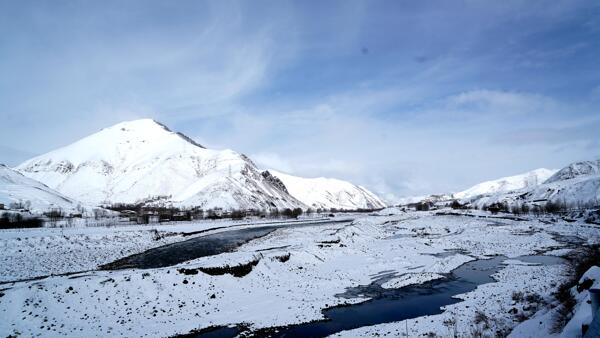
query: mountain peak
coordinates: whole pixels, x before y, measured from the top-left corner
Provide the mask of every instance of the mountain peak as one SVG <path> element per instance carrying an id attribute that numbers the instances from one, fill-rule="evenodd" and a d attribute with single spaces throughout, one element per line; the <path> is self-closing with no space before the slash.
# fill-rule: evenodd
<path id="1" fill-rule="evenodd" d="M 207 208 L 216 207 L 234 209 L 258 209 L 308 207 L 298 196 L 304 197 L 314 205 L 347 209 L 366 208 L 381 208 L 386 205 L 366 189 L 340 180 L 320 178 L 304 179 L 270 172 L 261 172 L 248 157 L 230 150 L 213 150 L 205 148 L 183 134 L 172 131 L 163 124 L 152 119 L 139 119 L 119 123 L 95 133 L 64 147 L 36 157 L 19 165 L 17 169 L 26 176 L 42 182 L 63 194 L 94 205 L 113 203 L 170 203 L 174 205 Z M 289 190 L 286 178 L 296 190 Z"/>
<path id="2" fill-rule="evenodd" d="M 29 160 L 18 166 L 18 170 L 27 176 L 42 182 L 66 195 L 91 204 L 116 203 L 133 203 L 158 200 L 183 206 L 266 209 L 271 208 L 305 207 L 302 203 L 291 196 L 274 180 L 267 180 L 247 157 L 230 150 L 214 150 L 206 149 L 181 133 L 174 132 L 159 122 L 152 119 L 141 119 L 118 123 L 61 148 Z"/>
<path id="3" fill-rule="evenodd" d="M 100 133 L 106 132 L 113 133 L 135 133 L 140 135 L 151 134 L 170 134 L 174 132 L 162 123 L 150 118 L 144 118 L 140 119 L 120 122 L 111 126 L 105 128 L 100 131 Z"/>
<path id="4" fill-rule="evenodd" d="M 545 183 L 550 183 L 565 180 L 593 175 L 600 175 L 600 159 L 596 160 L 588 161 L 581 161 L 572 163 L 557 172 L 548 179 Z"/>
<path id="5" fill-rule="evenodd" d="M 161 123 L 153 119 L 149 118 L 140 119 L 125 121 L 120 122 L 104 129 L 117 129 L 121 128 L 128 129 L 134 129 L 153 128 L 160 127 L 167 131 L 172 131 Z"/>
<path id="6" fill-rule="evenodd" d="M 114 131 L 129 132 L 138 133 L 142 135 L 153 135 L 156 133 L 165 132 L 170 134 L 174 134 L 178 136 L 185 141 L 193 145 L 201 148 L 206 149 L 207 148 L 198 143 L 188 136 L 180 132 L 175 132 L 170 129 L 164 124 L 156 120 L 149 118 L 144 118 L 140 119 L 121 122 L 102 130 Z"/>

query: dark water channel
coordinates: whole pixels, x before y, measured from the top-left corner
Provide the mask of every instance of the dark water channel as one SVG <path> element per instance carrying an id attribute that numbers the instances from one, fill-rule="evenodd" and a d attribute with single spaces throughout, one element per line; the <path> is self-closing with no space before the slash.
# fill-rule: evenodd
<path id="1" fill-rule="evenodd" d="M 199 237 L 195 237 L 187 240 L 166 245 L 150 249 L 141 253 L 132 255 L 98 267 L 103 270 L 130 269 L 128 268 L 150 269 L 171 266 L 191 260 L 207 256 L 215 255 L 227 252 L 232 252 L 240 246 L 252 240 L 265 236 L 274 231 L 280 228 L 290 228 L 312 226 L 325 226 L 335 223 L 349 223 L 353 220 L 344 220 L 336 221 L 328 220 L 330 221 L 309 222 L 298 224 L 284 224 L 268 226 L 230 230 Z"/>
<path id="2" fill-rule="evenodd" d="M 380 286 L 392 277 L 392 273 L 383 274 L 369 285 L 349 289 L 340 297 L 372 297 L 368 301 L 353 305 L 333 307 L 323 310 L 326 320 L 277 328 L 272 328 L 249 333 L 249 336 L 260 337 L 324 337 L 342 331 L 367 326 L 404 320 L 429 315 L 433 315 L 442 313 L 441 307 L 462 301 L 451 297 L 474 290 L 479 285 L 494 282 L 492 275 L 500 270 L 503 266 L 502 262 L 508 258 L 502 256 L 498 256 L 488 259 L 471 261 L 457 268 L 447 275 L 446 278 L 397 289 L 386 289 Z M 562 264 L 564 259 L 552 256 L 532 256 L 519 257 L 515 259 L 528 263 L 547 265 Z M 210 337 L 232 337 L 236 336 L 241 331 L 234 327 L 217 328 L 210 332 Z M 199 337 L 209 337 L 205 334 L 189 335 Z"/>

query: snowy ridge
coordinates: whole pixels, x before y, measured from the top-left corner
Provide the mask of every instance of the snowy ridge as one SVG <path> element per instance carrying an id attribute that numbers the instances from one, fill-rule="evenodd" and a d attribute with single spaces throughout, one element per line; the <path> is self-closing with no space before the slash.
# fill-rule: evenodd
<path id="1" fill-rule="evenodd" d="M 265 172 L 269 173 L 281 180 L 291 195 L 307 205 L 314 208 L 361 209 L 378 209 L 386 206 L 382 200 L 364 187 L 358 186 L 346 181 L 330 178 L 304 178 L 282 173 L 271 169 Z"/>
<path id="2" fill-rule="evenodd" d="M 405 205 L 409 204 L 416 203 L 423 201 L 430 197 L 430 195 L 421 195 L 419 196 L 412 196 L 402 197 L 395 200 L 395 205 Z"/>
<path id="3" fill-rule="evenodd" d="M 549 183 L 571 179 L 579 177 L 583 177 L 596 175 L 600 175 L 600 159 L 593 161 L 589 161 L 575 162 L 560 170 L 550 177 L 545 183 Z"/>
<path id="4" fill-rule="evenodd" d="M 151 119 L 142 119 L 117 124 L 86 137 L 72 144 L 26 161 L 16 168 L 25 175 L 40 181 L 66 195 L 91 204 L 114 203 L 132 203 L 155 200 L 179 206 L 196 206 L 206 208 L 219 207 L 229 209 L 306 207 L 302 203 L 263 177 L 252 161 L 245 156 L 230 150 L 211 150 L 203 147 L 184 135 L 172 131 L 163 125 Z"/>
<path id="5" fill-rule="evenodd" d="M 513 191 L 520 191 L 524 189 L 532 188 L 543 183 L 558 171 L 553 169 L 540 168 L 525 173 L 482 182 L 462 191 L 449 194 L 443 194 L 416 196 L 412 196 L 401 198 L 396 202 L 400 205 L 403 205 L 420 202 L 428 202 L 432 203 L 443 202 L 447 202 L 456 199 L 467 201 L 472 200 L 488 201 Z"/>
<path id="6" fill-rule="evenodd" d="M 521 189 L 534 187 L 545 182 L 549 178 L 557 172 L 556 170 L 541 168 L 521 174 L 483 182 L 476 185 L 466 190 L 452 194 L 454 198 L 462 199 L 469 198 L 481 195 L 504 193 Z"/>
<path id="7" fill-rule="evenodd" d="M 599 161 L 585 161 L 572 163 L 554 174 L 543 183 L 532 187 L 527 187 L 509 192 L 503 193 L 490 194 L 472 198 L 470 202 L 479 207 L 495 203 L 506 203 L 510 205 L 518 203 L 533 203 L 551 201 L 559 202 L 564 202 L 573 206 L 582 205 L 598 205 L 600 200 L 600 178 Z"/>
<path id="8" fill-rule="evenodd" d="M 13 203 L 18 203 L 22 204 L 33 213 L 39 214 L 55 208 L 59 208 L 65 211 L 72 212 L 77 210 L 78 202 L 65 196 L 41 183 L 25 176 L 9 168 L 4 165 L 0 164 L 0 201 L 7 209 Z"/>

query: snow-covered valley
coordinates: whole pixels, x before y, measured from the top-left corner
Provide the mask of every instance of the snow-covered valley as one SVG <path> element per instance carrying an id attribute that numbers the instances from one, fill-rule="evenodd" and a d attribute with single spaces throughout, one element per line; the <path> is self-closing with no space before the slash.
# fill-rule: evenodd
<path id="1" fill-rule="evenodd" d="M 153 120 L 145 119 L 119 123 L 64 147 L 33 158 L 12 169 L 0 165 L 0 250 L 0 336 L 94 336 L 295 337 L 356 336 L 502 337 L 577 337 L 577 327 L 592 322 L 589 308 L 590 290 L 579 291 L 582 281 L 573 280 L 580 259 L 582 250 L 590 250 L 593 260 L 600 241 L 600 161 L 578 161 L 558 170 L 541 169 L 483 182 L 460 192 L 405 199 L 406 203 L 392 208 L 365 187 L 334 178 L 306 178 L 271 169 L 260 169 L 249 157 L 231 150 L 211 150 Z M 593 269 L 584 276 L 597 276 Z"/>
<path id="2" fill-rule="evenodd" d="M 460 301 L 444 306 L 442 313 L 389 322 L 383 317 L 380 324 L 337 332 L 338 336 L 421 336 L 425 335 L 445 337 L 452 331 L 467 338 L 477 329 L 492 336 L 497 332 L 509 332 L 524 319 L 546 309 L 552 302 L 552 294 L 567 274 L 564 264 L 534 264 L 518 257 L 533 255 L 563 255 L 574 249 L 573 243 L 592 244 L 600 242 L 600 228 L 581 220 L 567 221 L 555 216 L 514 218 L 477 211 L 403 211 L 399 208 L 388 208 L 375 213 L 346 215 L 345 222 L 300 225 L 287 224 L 228 252 L 194 259 L 176 265 L 150 269 L 96 270 L 99 265 L 152 248 L 184 240 L 182 233 L 193 233 L 197 237 L 230 232 L 235 229 L 265 227 L 269 224 L 240 224 L 210 221 L 176 225 L 93 228 L 4 230 L 0 233 L 0 245 L 4 254 L 1 273 L 0 330 L 1 335 L 41 336 L 120 336 L 133 337 L 178 335 L 213 327 L 234 326 L 244 334 L 277 334 L 271 328 L 324 320 L 324 309 L 365 302 L 375 295 L 347 292 L 370 284 L 386 275 L 383 289 L 395 289 L 450 278 L 449 273 L 467 262 L 502 256 L 492 281 L 457 296 Z M 513 295 L 516 291 L 535 296 L 536 304 L 515 302 Z M 20 282 L 11 281 L 52 274 L 57 275 Z M 486 326 L 479 319 L 483 315 L 488 318 Z M 538 338 L 549 334 L 538 330 Z"/>
<path id="3" fill-rule="evenodd" d="M 600 0 L 517 1 L 243 1 L 239 0 L 17 1 L 0 1 L 0 337 L 247 338 L 401 337 L 420 338 L 600 338 Z"/>

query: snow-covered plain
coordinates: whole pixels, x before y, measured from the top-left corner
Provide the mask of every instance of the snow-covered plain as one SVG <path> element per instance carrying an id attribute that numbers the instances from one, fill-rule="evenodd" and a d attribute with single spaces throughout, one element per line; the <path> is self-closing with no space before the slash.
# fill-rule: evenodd
<path id="1" fill-rule="evenodd" d="M 545 300 L 561 280 L 563 269 L 562 265 L 542 266 L 522 262 L 509 258 L 546 252 L 555 254 L 566 252 L 560 239 L 567 236 L 577 236 L 590 243 L 600 242 L 600 229 L 578 221 L 569 223 L 556 219 L 531 219 L 524 221 L 499 218 L 480 212 L 468 216 L 438 215 L 434 212 L 403 212 L 396 208 L 387 208 L 375 214 L 357 216 L 353 222 L 282 228 L 242 246 L 233 252 L 193 260 L 171 267 L 143 270 L 95 271 L 65 276 L 55 276 L 33 281 L 2 284 L 0 301 L 0 335 L 87 336 L 169 336 L 207 327 L 243 323 L 253 329 L 285 325 L 323 319 L 322 308 L 362 301 L 366 299 L 336 297 L 351 287 L 367 285 L 383 272 L 393 271 L 398 276 L 383 286 L 396 288 L 435 279 L 470 260 L 498 255 L 507 256 L 506 264 L 495 276 L 498 282 L 482 285 L 472 292 L 459 296 L 466 301 L 447 306 L 443 314 L 367 327 L 339 333 L 343 336 L 381 335 L 402 336 L 408 329 L 411 337 L 432 333 L 444 337 L 451 329 L 470 337 L 474 329 L 476 315 L 480 310 L 492 319 L 486 332 L 511 329 L 518 324 L 518 316 L 528 304 L 515 303 L 510 295 L 514 291 L 536 294 Z M 16 249 L 22 241 L 34 241 L 34 245 L 23 245 L 20 251 L 11 251 L 12 258 L 3 262 L 2 274 L 27 268 L 18 256 L 41 255 L 48 248 L 47 260 L 39 262 L 40 266 L 69 266 L 60 262 L 66 258 L 52 252 L 62 239 L 51 229 L 36 229 L 36 232 L 0 232 L 3 248 Z M 107 259 L 95 257 L 99 249 L 93 245 L 107 235 L 104 230 L 90 229 L 90 233 L 70 237 L 71 246 L 81 245 L 80 254 L 75 255 L 81 267 L 97 265 Z M 137 237 L 128 248 L 126 239 L 108 249 L 116 257 L 125 252 L 132 252 L 169 241 L 177 236 L 168 237 L 158 244 L 151 236 L 141 234 L 145 229 L 132 227 L 126 236 Z M 190 276 L 177 270 L 243 265 L 250 262 L 255 265 L 247 275 L 236 277 L 229 274 L 211 275 L 200 272 Z M 157 230 L 172 232 L 184 231 L 175 227 Z M 14 274 L 1 276 L 4 281 L 14 278 Z M 12 269 L 4 268 L 5 264 L 15 264 Z M 453 254 L 434 255 L 449 251 Z"/>
<path id="2" fill-rule="evenodd" d="M 211 234 L 233 229 L 268 226 L 281 224 L 290 225 L 326 221 L 319 217 L 307 217 L 299 220 L 265 220 L 241 221 L 223 220 L 196 222 L 186 222 L 167 224 L 134 225 L 99 227 L 83 227 L 18 229 L 2 230 L 0 238 L 0 248 L 3 254 L 0 258 L 0 282 L 39 278 L 44 276 L 64 274 L 95 269 L 100 265 L 108 263 L 122 257 L 142 252 L 148 249 L 192 238 L 189 233 L 199 232 L 203 235 Z"/>

